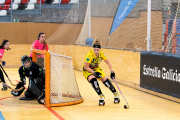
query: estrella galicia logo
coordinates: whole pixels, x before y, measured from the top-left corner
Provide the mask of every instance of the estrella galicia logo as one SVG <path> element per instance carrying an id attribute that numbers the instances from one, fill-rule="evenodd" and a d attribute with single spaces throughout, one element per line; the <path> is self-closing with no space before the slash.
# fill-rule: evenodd
<path id="1" fill-rule="evenodd" d="M 157 67 L 151 67 L 150 65 L 148 66 L 144 64 L 143 69 L 143 75 L 155 77 L 164 79 L 173 81 L 180 82 L 180 73 L 176 70 L 178 69 L 168 69 L 164 67 L 160 68 L 160 69 Z"/>

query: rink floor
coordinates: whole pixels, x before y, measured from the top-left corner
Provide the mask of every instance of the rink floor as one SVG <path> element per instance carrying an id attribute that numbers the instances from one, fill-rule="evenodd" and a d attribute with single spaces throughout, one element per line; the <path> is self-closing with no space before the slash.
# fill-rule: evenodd
<path id="1" fill-rule="evenodd" d="M 91 86 L 82 75 L 82 72 L 75 70 L 76 79 L 78 84 L 79 88 L 81 94 L 84 99 L 83 103 L 78 104 L 69 106 L 59 107 L 46 108 L 44 105 L 38 104 L 37 100 L 25 101 L 19 100 L 19 97 L 13 97 L 10 93 L 11 90 L 9 89 L 6 91 L 0 91 L 0 118 L 4 117 L 7 120 L 59 120 L 64 120 L 62 119 L 69 120 L 121 120 L 162 120 L 180 120 L 180 116 L 179 112 L 180 104 L 172 101 L 155 96 L 129 87 L 118 84 L 130 107 L 129 109 L 124 109 L 125 102 L 123 98 L 120 93 L 120 100 L 121 100 L 120 104 L 114 104 L 113 97 L 114 97 L 110 90 L 107 88 L 100 82 L 100 86 L 102 91 L 105 95 L 105 106 L 99 106 L 98 104 L 99 100 L 98 96 Z M 13 83 L 17 83 L 19 81 L 18 68 L 4 68 Z M 5 78 L 8 85 L 11 85 L 6 77 Z M 113 83 L 117 90 L 115 83 Z M 20 96 L 22 97 L 25 95 L 23 94 Z"/>

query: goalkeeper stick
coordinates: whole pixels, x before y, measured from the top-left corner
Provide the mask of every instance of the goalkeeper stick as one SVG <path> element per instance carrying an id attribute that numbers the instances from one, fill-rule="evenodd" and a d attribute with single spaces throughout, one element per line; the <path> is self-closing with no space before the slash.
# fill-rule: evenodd
<path id="1" fill-rule="evenodd" d="M 0 81 L 0 83 L 6 86 L 10 89 L 17 92 L 22 90 L 24 87 L 22 87 L 18 89 L 14 89 L 9 86 L 6 84 Z"/>
<path id="2" fill-rule="evenodd" d="M 16 86 L 18 84 L 13 84 L 8 76 L 3 68 L 1 64 L 0 65 L 0 66 L 3 71 L 10 82 L 13 86 Z"/>

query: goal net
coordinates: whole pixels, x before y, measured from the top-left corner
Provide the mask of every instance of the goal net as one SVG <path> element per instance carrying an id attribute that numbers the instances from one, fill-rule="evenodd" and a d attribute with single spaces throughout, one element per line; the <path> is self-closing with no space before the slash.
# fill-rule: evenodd
<path id="1" fill-rule="evenodd" d="M 87 38 L 99 38 L 102 44 L 102 47 L 107 48 L 114 48 L 126 50 L 126 49 L 131 50 L 136 50 L 140 51 L 143 50 L 147 50 L 147 37 L 148 35 L 148 44 L 150 42 L 150 47 L 152 51 L 156 51 L 176 53 L 180 54 L 180 32 L 179 34 L 180 9 L 179 0 L 151 0 L 150 9 L 151 7 L 150 13 L 151 17 L 149 17 L 148 6 L 148 0 L 80 0 L 79 2 L 80 4 L 79 9 L 72 9 L 68 10 L 65 18 L 63 19 L 62 24 L 53 35 L 46 40 L 47 44 L 64 45 L 87 45 Z M 119 12 L 120 16 L 125 16 L 121 24 L 116 28 L 114 32 L 110 33 L 111 28 L 119 6 L 122 6 L 122 9 L 120 13 Z M 138 2 L 128 14 L 127 11 L 131 8 L 130 3 L 136 1 Z M 77 21 L 69 21 L 75 17 L 77 17 Z M 75 16 L 72 13 L 79 13 Z M 148 27 L 148 23 L 152 23 L 149 25 Z M 152 28 L 149 30 L 148 28 Z M 149 39 L 150 35 L 150 40 Z"/>
<path id="2" fill-rule="evenodd" d="M 167 12 L 167 18 L 169 18 L 164 20 L 166 20 L 164 25 L 165 30 L 164 35 L 164 46 L 163 50 L 164 52 L 168 52 L 176 54 L 180 54 L 180 33 L 179 29 L 180 21 L 180 0 L 175 0 L 177 1 L 169 1 L 171 2 L 167 5 L 166 5 L 165 9 Z"/>
<path id="3" fill-rule="evenodd" d="M 66 56 L 51 52 L 47 52 L 40 50 L 33 50 L 33 61 L 45 69 L 45 103 L 46 107 L 59 106 L 63 106 L 77 104 L 83 102 L 83 98 L 82 98 L 77 84 L 75 75 L 72 62 L 72 57 L 70 57 Z"/>

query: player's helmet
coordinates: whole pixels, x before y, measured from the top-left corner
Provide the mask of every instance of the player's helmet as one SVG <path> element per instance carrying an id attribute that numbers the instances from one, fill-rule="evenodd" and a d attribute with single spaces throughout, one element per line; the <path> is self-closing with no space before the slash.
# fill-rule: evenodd
<path id="1" fill-rule="evenodd" d="M 27 55 L 25 55 L 21 57 L 21 61 L 23 66 L 25 67 L 23 68 L 29 68 L 32 64 L 30 57 Z M 27 67 L 23 64 L 26 62 L 29 61 L 30 62 L 30 66 L 28 67 Z"/>

